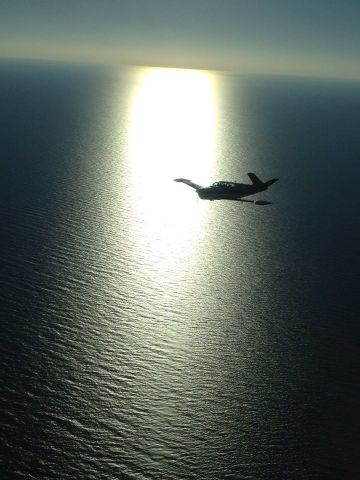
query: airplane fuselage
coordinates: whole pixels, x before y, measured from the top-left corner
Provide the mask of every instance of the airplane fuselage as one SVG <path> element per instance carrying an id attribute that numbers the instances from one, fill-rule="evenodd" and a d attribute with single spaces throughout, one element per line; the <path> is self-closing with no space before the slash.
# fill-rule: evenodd
<path id="1" fill-rule="evenodd" d="M 184 178 L 178 178 L 174 180 L 177 182 L 183 183 L 195 189 L 199 197 L 206 200 L 230 200 L 250 202 L 261 205 L 266 205 L 272 202 L 257 200 L 241 200 L 245 197 L 267 190 L 268 187 L 279 179 L 276 178 L 263 182 L 253 173 L 248 173 L 249 177 L 253 184 L 244 184 L 235 182 L 221 181 L 216 182 L 209 186 L 204 187 L 189 180 Z"/>
<path id="2" fill-rule="evenodd" d="M 248 196 L 266 190 L 267 188 L 264 184 L 260 186 L 261 185 L 253 185 L 237 183 L 229 182 L 218 182 L 208 187 L 203 187 L 196 190 L 198 194 L 201 199 L 212 200 L 220 200 L 225 199 L 232 200 Z"/>

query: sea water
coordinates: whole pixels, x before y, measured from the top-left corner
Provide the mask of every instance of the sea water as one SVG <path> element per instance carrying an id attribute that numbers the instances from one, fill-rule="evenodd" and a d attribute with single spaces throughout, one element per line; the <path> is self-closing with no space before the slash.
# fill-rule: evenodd
<path id="1" fill-rule="evenodd" d="M 237 75 L 214 72 L 142 68 L 106 68 L 59 64 L 2 62 L 0 69 L 1 166 L 0 189 L 1 234 L 0 313 L 0 478 L 91 479 L 357 479 L 358 381 L 357 375 L 359 235 L 360 83 L 348 81 Z M 194 190 L 171 180 L 182 176 L 204 186 L 220 179 L 248 183 L 247 172 L 254 172 L 264 181 L 277 176 L 281 180 L 254 198 L 273 202 L 265 206 L 229 201 L 208 202 L 199 200 Z"/>

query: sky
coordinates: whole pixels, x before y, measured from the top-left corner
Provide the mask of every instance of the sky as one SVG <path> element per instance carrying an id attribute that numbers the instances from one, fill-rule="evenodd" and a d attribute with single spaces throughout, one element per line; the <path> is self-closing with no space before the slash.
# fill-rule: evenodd
<path id="1" fill-rule="evenodd" d="M 0 0 L 0 57 L 17 57 L 63 59 L 109 63 L 120 63 L 189 68 L 205 68 L 235 71 L 348 77 L 360 78 L 360 1 L 354 0 L 156 0 Z"/>

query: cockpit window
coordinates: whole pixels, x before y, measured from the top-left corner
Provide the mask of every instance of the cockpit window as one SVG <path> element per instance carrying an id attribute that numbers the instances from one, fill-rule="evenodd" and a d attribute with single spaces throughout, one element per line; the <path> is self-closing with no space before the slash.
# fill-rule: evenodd
<path id="1" fill-rule="evenodd" d="M 236 186 L 237 185 L 231 182 L 221 181 L 220 181 L 212 184 L 212 187 L 215 188 L 221 188 L 223 187 L 232 188 Z"/>

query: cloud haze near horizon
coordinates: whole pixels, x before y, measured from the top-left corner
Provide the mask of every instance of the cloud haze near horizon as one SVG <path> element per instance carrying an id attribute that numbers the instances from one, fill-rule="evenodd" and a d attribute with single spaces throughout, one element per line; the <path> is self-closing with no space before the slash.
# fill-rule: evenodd
<path id="1" fill-rule="evenodd" d="M 77 60 L 111 63 L 124 63 L 196 68 L 207 68 L 237 71 L 252 71 L 311 75 L 360 77 L 359 44 L 360 4 L 352 0 L 345 2 L 319 0 L 314 1 L 256 0 L 122 0 L 34 1 L 14 0 L 1 7 L 0 28 L 0 57 L 47 58 Z"/>

